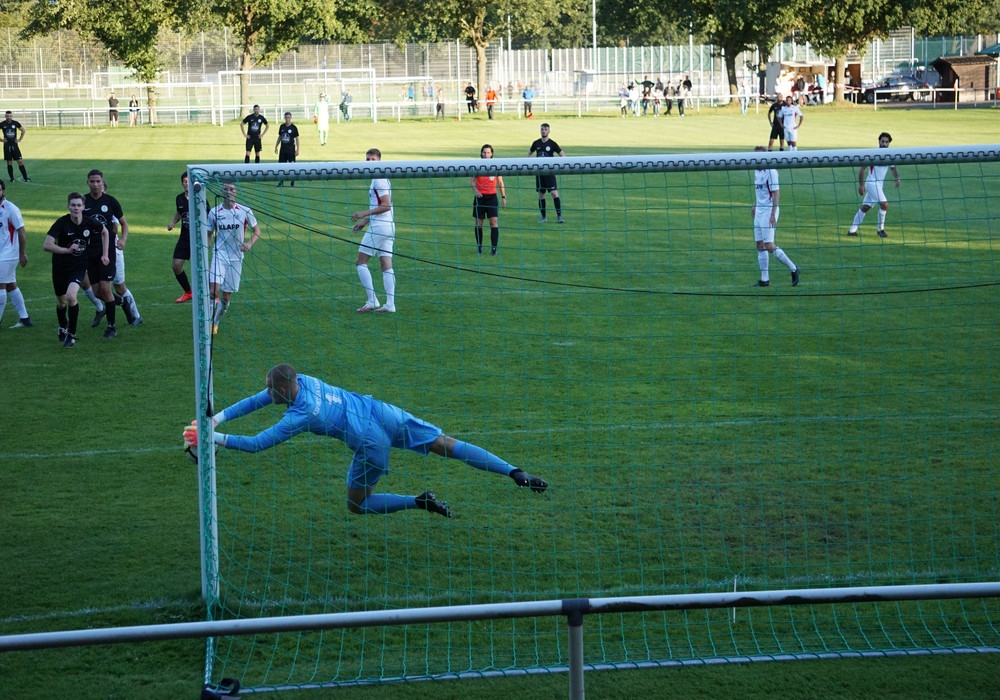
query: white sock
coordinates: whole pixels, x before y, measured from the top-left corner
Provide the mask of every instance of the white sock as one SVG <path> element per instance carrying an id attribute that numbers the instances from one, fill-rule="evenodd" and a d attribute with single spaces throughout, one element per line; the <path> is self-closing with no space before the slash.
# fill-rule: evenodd
<path id="1" fill-rule="evenodd" d="M 859 209 L 855 216 L 852 224 L 849 230 L 853 233 L 858 231 L 859 228 L 865 217 L 866 212 L 860 209 Z"/>
<path id="2" fill-rule="evenodd" d="M 378 306 L 377 298 L 374 291 L 372 275 L 367 266 L 358 264 L 357 269 L 358 275 L 366 294 L 367 305 L 372 306 Z"/>
<path id="3" fill-rule="evenodd" d="M 773 254 L 776 259 L 787 267 L 793 271 L 797 268 L 792 261 L 791 261 L 781 248 L 776 248 Z"/>
<path id="4" fill-rule="evenodd" d="M 878 226 L 879 230 L 884 230 L 885 222 L 887 211 L 880 208 L 878 211 Z"/>
<path id="5" fill-rule="evenodd" d="M 93 290 L 93 286 L 83 291 L 87 297 L 94 305 L 97 311 L 100 312 L 105 310 L 104 303 L 98 298 Z"/>
<path id="6" fill-rule="evenodd" d="M 217 301 L 214 314 L 213 315 L 213 324 L 218 325 L 221 321 L 222 318 L 228 310 L 230 303 L 225 301 Z"/>
<path id="7" fill-rule="evenodd" d="M 757 252 L 760 271 L 760 279 L 763 281 L 769 281 L 769 253 L 766 250 Z"/>
<path id="8" fill-rule="evenodd" d="M 395 284 L 395 279 L 394 270 L 391 269 L 383 271 L 382 276 L 384 286 L 386 295 L 386 302 L 385 306 L 391 309 L 394 308 Z"/>
<path id="9" fill-rule="evenodd" d="M 797 145 L 789 145 L 788 150 L 791 152 L 797 151 Z"/>
<path id="10" fill-rule="evenodd" d="M 11 301 L 20 318 L 28 318 L 29 316 L 24 300 L 23 295 L 19 287 L 14 289 L 14 290 L 8 293 Z"/>
<path id="11" fill-rule="evenodd" d="M 0 288 L 0 320 L 2 320 L 2 315 L 6 305 L 7 297 L 7 293 L 5 288 Z"/>

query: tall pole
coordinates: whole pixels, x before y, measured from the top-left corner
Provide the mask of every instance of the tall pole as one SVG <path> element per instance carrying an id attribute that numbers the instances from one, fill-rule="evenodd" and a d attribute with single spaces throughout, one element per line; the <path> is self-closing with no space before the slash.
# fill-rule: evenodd
<path id="1" fill-rule="evenodd" d="M 598 57 L 597 34 L 596 7 L 596 0 L 592 0 L 592 42 L 593 50 L 592 65 L 591 67 L 594 72 L 598 72 Z"/>

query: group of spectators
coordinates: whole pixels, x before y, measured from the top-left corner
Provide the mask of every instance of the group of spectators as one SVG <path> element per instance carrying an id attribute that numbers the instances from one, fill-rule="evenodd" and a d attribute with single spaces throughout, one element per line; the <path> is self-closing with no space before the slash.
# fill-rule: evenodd
<path id="1" fill-rule="evenodd" d="M 675 86 L 660 79 L 654 82 L 646 75 L 642 81 L 634 81 L 622 84 L 618 93 L 621 115 L 624 119 L 630 114 L 634 117 L 644 116 L 651 112 L 653 116 L 660 116 L 662 106 L 665 110 L 665 115 L 671 115 L 675 101 L 678 109 L 678 116 L 685 117 L 685 104 L 689 99 L 693 84 L 688 76 L 684 76 Z"/>

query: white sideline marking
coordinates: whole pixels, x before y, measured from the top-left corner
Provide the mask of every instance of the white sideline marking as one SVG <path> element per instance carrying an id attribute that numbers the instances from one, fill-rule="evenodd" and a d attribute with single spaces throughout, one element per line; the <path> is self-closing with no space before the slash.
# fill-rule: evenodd
<path id="1" fill-rule="evenodd" d="M 100 608 L 96 607 L 87 607 L 71 611 L 63 611 L 26 615 L 15 615 L 0 619 L 0 624 L 5 624 L 25 622 L 34 622 L 55 619 L 80 617 L 92 615 L 102 615 L 110 613 L 140 610 L 157 610 L 184 607 L 189 608 L 200 603 L 196 601 L 184 600 L 176 600 L 172 601 L 160 599 L 141 602 L 137 602 Z"/>
<path id="2" fill-rule="evenodd" d="M 710 429 L 729 426 L 826 423 L 882 421 L 904 422 L 923 419 L 937 421 L 994 420 L 996 416 L 988 412 L 982 413 L 944 416 L 915 414 L 886 416 L 878 415 L 796 417 L 786 418 L 746 418 L 717 421 L 677 421 L 666 423 L 624 424 L 610 426 L 586 424 L 548 428 L 524 429 L 509 429 L 494 431 L 460 430 L 461 434 L 467 436 L 489 436 L 519 434 L 540 435 L 562 433 L 591 432 L 595 430 L 653 430 Z M 177 451 L 179 457 L 183 451 L 183 447 L 179 445 L 129 449 L 114 449 L 43 453 L 12 453 L 0 454 L 0 459 L 48 459 L 64 457 L 83 457 L 119 454 L 130 454 Z M 299 442 L 307 440 L 325 443 L 329 438 L 307 435 L 299 438 Z"/>

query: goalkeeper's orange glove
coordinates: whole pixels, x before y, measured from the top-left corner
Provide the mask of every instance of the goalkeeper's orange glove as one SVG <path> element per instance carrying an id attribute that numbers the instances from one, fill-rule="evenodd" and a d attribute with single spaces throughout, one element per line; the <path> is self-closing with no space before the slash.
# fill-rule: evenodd
<path id="1" fill-rule="evenodd" d="M 193 420 L 190 425 L 186 426 L 183 431 L 183 438 L 185 447 L 197 447 L 198 443 L 198 434 L 197 421 Z"/>

